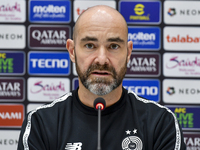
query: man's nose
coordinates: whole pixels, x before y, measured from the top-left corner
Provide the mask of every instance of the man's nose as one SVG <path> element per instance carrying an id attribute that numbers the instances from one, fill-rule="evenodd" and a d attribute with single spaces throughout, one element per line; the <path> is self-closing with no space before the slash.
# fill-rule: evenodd
<path id="1" fill-rule="evenodd" d="M 95 58 L 95 63 L 98 63 L 102 65 L 107 64 L 109 63 L 108 54 L 108 53 L 107 49 L 103 46 L 102 46 L 98 49 L 96 59 Z"/>

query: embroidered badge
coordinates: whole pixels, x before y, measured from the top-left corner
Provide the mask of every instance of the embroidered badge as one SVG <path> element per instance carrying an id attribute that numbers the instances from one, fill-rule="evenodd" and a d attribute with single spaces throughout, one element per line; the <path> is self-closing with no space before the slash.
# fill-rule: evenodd
<path id="1" fill-rule="evenodd" d="M 126 136 L 127 135 L 131 135 L 127 137 L 123 139 L 122 144 L 122 149 L 125 150 L 142 150 L 143 146 L 143 144 L 140 138 L 136 136 L 135 135 L 137 132 L 137 129 L 135 129 L 132 131 L 128 130 L 124 132 L 126 132 Z M 131 136 L 132 133 L 133 135 L 134 133 L 134 136 Z"/>

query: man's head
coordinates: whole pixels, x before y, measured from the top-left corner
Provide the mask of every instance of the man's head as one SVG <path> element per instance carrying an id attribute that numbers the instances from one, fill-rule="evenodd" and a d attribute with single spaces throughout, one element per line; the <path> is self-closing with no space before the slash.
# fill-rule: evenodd
<path id="1" fill-rule="evenodd" d="M 78 32 L 79 25 L 80 25 L 79 23 L 83 15 L 88 15 L 87 13 L 91 14 L 89 15 L 94 15 L 89 13 L 91 10 L 91 12 L 94 11 L 98 14 L 97 10 L 98 8 L 100 13 L 100 8 L 101 9 L 104 8 L 106 10 L 106 9 L 113 13 L 113 15 L 119 15 L 119 19 L 123 19 L 121 20 L 122 22 L 120 23 L 126 27 L 125 29 L 126 29 L 125 33 L 127 33 L 127 38 L 128 36 L 128 29 L 127 24 L 123 16 L 115 9 L 111 7 L 103 5 L 96 5 L 98 6 L 91 7 L 89 8 L 80 15 L 77 20 L 74 27 L 73 34 L 73 40 L 76 41 L 76 37 Z M 103 10 L 101 13 L 104 13 Z M 108 11 L 105 11 L 105 13 L 108 12 Z M 83 13 L 88 12 L 85 14 Z M 102 14 L 105 15 L 107 14 Z M 101 16 L 104 17 L 106 16 Z M 99 17 L 98 15 L 97 17 Z M 85 21 L 87 21 L 86 19 Z"/>
<path id="2" fill-rule="evenodd" d="M 67 48 L 69 52 L 71 60 L 76 63 L 76 67 L 79 77 L 79 81 L 80 89 L 82 85 L 91 92 L 97 95 L 105 95 L 122 85 L 122 81 L 126 72 L 126 66 L 128 61 L 129 61 L 132 49 L 132 42 L 127 42 L 128 35 L 128 31 L 126 22 L 121 14 L 116 10 L 110 7 L 100 5 L 102 6 L 98 6 L 92 7 L 87 10 L 79 17 L 74 28 L 73 41 L 68 39 L 67 44 Z"/>

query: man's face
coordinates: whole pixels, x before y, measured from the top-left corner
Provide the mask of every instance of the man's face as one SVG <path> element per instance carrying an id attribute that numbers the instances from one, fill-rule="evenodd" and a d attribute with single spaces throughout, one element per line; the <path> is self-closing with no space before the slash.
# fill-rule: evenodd
<path id="1" fill-rule="evenodd" d="M 113 66 L 109 66 L 108 64 L 101 65 L 98 63 L 94 63 L 90 65 L 86 71 L 81 71 L 81 69 L 77 61 L 77 58 L 75 58 L 76 60 L 76 69 L 82 84 L 91 92 L 97 95 L 101 96 L 105 95 L 109 93 L 116 88 L 121 84 L 123 79 L 126 72 L 127 67 L 127 63 L 125 61 L 124 66 L 122 66 L 118 74 Z M 98 76 L 92 76 L 95 74 L 101 74 Z M 95 70 L 101 71 L 99 72 L 95 72 Z M 111 76 L 112 77 L 107 77 L 107 76 Z M 110 75 L 107 74 L 109 73 Z"/>
<path id="2" fill-rule="evenodd" d="M 123 83 L 122 81 L 126 72 L 127 60 L 127 35 L 126 28 L 122 25 L 118 23 L 113 22 L 113 18 L 107 19 L 111 16 L 104 17 L 94 15 L 90 21 L 86 20 L 82 20 L 77 30 L 77 35 L 75 41 L 75 60 L 77 72 L 79 76 L 80 80 L 79 84 L 83 84 L 88 90 L 95 94 L 100 96 L 105 95 L 109 93 Z"/>

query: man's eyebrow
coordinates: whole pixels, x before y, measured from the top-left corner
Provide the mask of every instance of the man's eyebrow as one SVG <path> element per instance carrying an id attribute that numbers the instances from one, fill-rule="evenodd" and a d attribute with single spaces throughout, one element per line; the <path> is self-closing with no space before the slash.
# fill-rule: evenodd
<path id="1" fill-rule="evenodd" d="M 118 37 L 116 38 L 110 38 L 106 40 L 109 42 L 119 42 L 123 43 L 126 42 L 122 39 Z"/>
<path id="2" fill-rule="evenodd" d="M 98 41 L 98 39 L 94 37 L 91 37 L 87 36 L 83 38 L 80 40 L 84 42 L 85 41 Z"/>
<path id="3" fill-rule="evenodd" d="M 118 37 L 114 38 L 109 38 L 108 37 L 107 42 L 119 42 L 123 43 L 126 42 L 122 39 Z M 87 41 L 98 41 L 98 39 L 94 37 L 91 37 L 87 36 L 83 38 L 80 40 L 84 42 Z"/>

